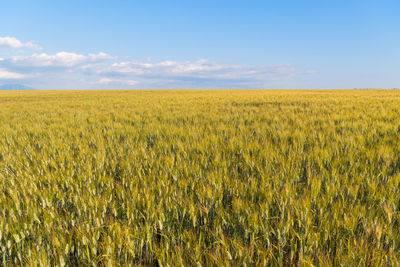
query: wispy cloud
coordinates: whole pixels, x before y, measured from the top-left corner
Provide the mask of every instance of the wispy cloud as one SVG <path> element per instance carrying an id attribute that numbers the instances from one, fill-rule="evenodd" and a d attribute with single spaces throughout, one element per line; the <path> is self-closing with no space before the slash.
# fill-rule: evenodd
<path id="1" fill-rule="evenodd" d="M 8 70 L 1 68 L 0 69 L 0 79 L 23 79 L 27 77 L 26 75 L 20 73 L 8 71 Z"/>
<path id="2" fill-rule="evenodd" d="M 249 66 L 234 64 L 223 64 L 206 60 L 188 61 L 181 61 L 167 60 L 158 62 L 118 61 L 117 57 L 102 52 L 98 53 L 84 54 L 63 51 L 54 54 L 42 53 L 36 53 L 29 55 L 14 55 L 4 58 L 0 58 L 0 79 L 25 79 L 37 87 L 53 89 L 64 88 L 92 88 L 94 84 L 99 88 L 133 88 L 137 87 L 144 88 L 263 88 L 275 86 L 284 87 L 286 82 L 307 76 L 313 72 L 298 70 L 294 64 L 285 64 L 266 66 Z M 0 46 L 14 48 L 33 47 L 32 43 L 24 43 L 13 37 L 0 37 Z"/>
<path id="3" fill-rule="evenodd" d="M 25 43 L 21 41 L 14 37 L 0 37 L 0 47 L 12 48 L 15 49 L 22 48 L 26 48 L 41 49 L 41 47 L 36 44 L 32 42 L 27 42 Z"/>
<path id="4" fill-rule="evenodd" d="M 110 66 L 102 69 L 96 68 L 95 73 L 108 75 L 117 74 L 127 76 L 158 77 L 167 77 L 171 78 L 175 77 L 205 79 L 225 79 L 236 80 L 251 79 L 264 80 L 287 79 L 302 74 L 291 64 L 285 64 L 269 66 L 254 66 L 252 67 L 240 65 L 234 65 L 220 64 L 204 60 L 197 60 L 199 61 L 190 62 L 164 61 L 156 63 L 126 62 L 115 62 Z"/>
<path id="5" fill-rule="evenodd" d="M 115 58 L 105 53 L 103 53 L 84 55 L 75 53 L 65 52 L 60 52 L 52 55 L 44 53 L 38 54 L 34 54 L 30 56 L 17 56 L 11 57 L 8 61 L 13 64 L 21 66 L 44 67 L 71 67 L 84 64 L 112 59 Z"/>
<path id="6" fill-rule="evenodd" d="M 133 86 L 139 83 L 138 81 L 132 80 L 117 79 L 107 78 L 102 78 L 98 81 L 93 83 L 94 84 L 107 85 L 120 84 L 124 84 Z"/>

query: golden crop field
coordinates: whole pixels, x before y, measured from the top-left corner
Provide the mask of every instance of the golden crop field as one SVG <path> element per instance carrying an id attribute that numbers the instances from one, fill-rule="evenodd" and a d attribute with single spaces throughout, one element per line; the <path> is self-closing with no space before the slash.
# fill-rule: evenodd
<path id="1" fill-rule="evenodd" d="M 269 90 L 175 90 L 139 91 L 50 91 L 0 92 L 0 264 L 6 266 L 20 265 L 117 266 L 141 265 L 146 266 L 286 266 L 290 265 L 315 266 L 397 266 L 400 259 L 400 91 L 350 90 L 323 91 Z"/>

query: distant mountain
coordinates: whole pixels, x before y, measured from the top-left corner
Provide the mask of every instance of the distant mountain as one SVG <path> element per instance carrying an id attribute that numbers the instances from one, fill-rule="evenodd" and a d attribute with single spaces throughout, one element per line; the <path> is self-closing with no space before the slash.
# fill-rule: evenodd
<path id="1" fill-rule="evenodd" d="M 3 84 L 5 85 L 0 85 L 0 90 L 34 90 L 34 89 L 28 86 L 23 85 L 19 84 Z"/>

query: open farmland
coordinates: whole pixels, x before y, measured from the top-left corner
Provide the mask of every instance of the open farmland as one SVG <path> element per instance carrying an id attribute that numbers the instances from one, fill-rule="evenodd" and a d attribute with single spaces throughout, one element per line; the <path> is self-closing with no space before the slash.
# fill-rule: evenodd
<path id="1" fill-rule="evenodd" d="M 0 92 L 0 264 L 5 265 L 152 265 L 190 265 L 248 266 L 289 265 L 397 265 L 400 257 L 400 91 L 350 90 L 337 91 L 253 90 L 177 91 L 162 90 L 158 91 L 43 91 Z"/>

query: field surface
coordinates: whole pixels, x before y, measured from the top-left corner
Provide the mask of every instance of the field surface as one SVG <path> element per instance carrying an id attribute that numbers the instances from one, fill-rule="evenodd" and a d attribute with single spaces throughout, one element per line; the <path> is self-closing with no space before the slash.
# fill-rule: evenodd
<path id="1" fill-rule="evenodd" d="M 235 91 L 64 91 L 0 92 L 0 265 L 36 265 L 175 266 L 240 266 L 302 265 L 335 266 L 396 266 L 400 259 L 400 91 L 297 91 L 293 90 Z"/>

